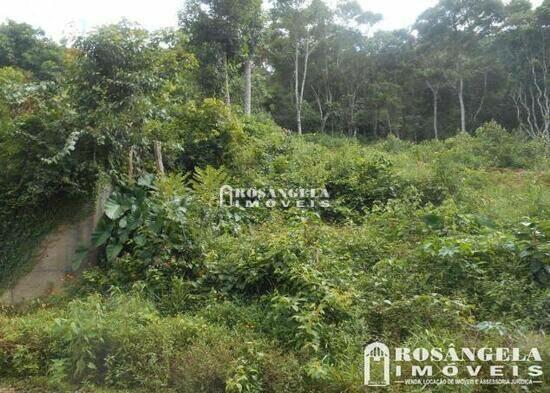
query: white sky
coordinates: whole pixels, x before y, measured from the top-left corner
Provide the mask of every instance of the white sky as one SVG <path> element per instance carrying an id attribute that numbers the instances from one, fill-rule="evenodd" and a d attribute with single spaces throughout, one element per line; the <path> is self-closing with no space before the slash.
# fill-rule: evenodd
<path id="1" fill-rule="evenodd" d="M 131 21 L 136 22 L 149 29 L 173 26 L 177 25 L 177 11 L 182 8 L 183 0 L 37 0 L 0 0 L 0 22 L 10 19 L 40 27 L 52 38 L 58 40 L 64 36 L 73 36 L 88 31 L 95 26 L 119 21 L 123 17 Z M 384 19 L 376 28 L 383 29 L 393 29 L 407 27 L 414 23 L 417 16 L 427 8 L 436 4 L 438 0 L 358 0 L 364 9 L 383 14 Z M 539 5 L 543 0 L 531 0 L 533 4 Z"/>

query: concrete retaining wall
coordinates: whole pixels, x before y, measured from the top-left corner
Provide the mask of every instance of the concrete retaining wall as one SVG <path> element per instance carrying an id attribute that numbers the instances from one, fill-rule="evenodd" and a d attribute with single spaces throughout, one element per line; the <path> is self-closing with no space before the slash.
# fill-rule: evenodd
<path id="1" fill-rule="evenodd" d="M 94 213 L 77 223 L 60 226 L 44 239 L 38 249 L 35 264 L 33 270 L 22 278 L 11 288 L 6 290 L 0 298 L 0 303 L 13 304 L 49 294 L 60 288 L 63 284 L 68 274 L 73 272 L 72 264 L 77 248 L 82 245 L 90 246 L 91 242 L 91 236 L 104 210 L 104 204 L 110 193 L 110 186 L 100 190 Z M 83 265 L 94 263 L 97 255 L 91 251 Z"/>

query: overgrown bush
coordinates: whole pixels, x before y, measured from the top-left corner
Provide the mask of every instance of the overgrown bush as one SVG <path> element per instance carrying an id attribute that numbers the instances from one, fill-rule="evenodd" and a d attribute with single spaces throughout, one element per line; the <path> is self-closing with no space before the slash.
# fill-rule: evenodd
<path id="1" fill-rule="evenodd" d="M 549 269 L 548 224 L 544 218 L 547 180 L 534 159 L 528 158 L 526 144 L 491 122 L 475 135 L 461 134 L 447 140 L 414 144 L 393 138 L 373 145 L 328 136 L 291 136 L 260 115 L 241 119 L 216 99 L 170 105 L 164 122 L 148 119 L 140 129 L 142 141 L 161 140 L 168 174 L 151 175 L 154 166 L 145 145 L 136 140 L 135 176 L 120 169 L 114 171 L 116 183 L 92 240 L 100 255 L 100 265 L 85 272 L 64 301 L 52 305 L 46 300 L 25 311 L 0 311 L 0 377 L 15 381 L 28 377 L 44 391 L 105 388 L 190 392 L 325 392 L 360 391 L 362 383 L 362 347 L 368 341 L 381 340 L 391 345 L 425 345 L 457 341 L 477 345 L 516 345 L 528 334 L 539 340 L 548 328 Z M 331 207 L 310 209 L 221 207 L 218 203 L 221 185 L 263 188 L 327 187 Z M 521 203 L 514 215 L 504 214 L 512 210 L 506 185 L 517 183 Z M 517 218 L 535 212 L 534 217 Z"/>
<path id="2" fill-rule="evenodd" d="M 545 143 L 542 141 L 530 141 L 520 135 L 511 133 L 494 121 L 482 125 L 475 133 L 476 137 L 479 142 L 479 148 L 476 149 L 478 154 L 482 155 L 487 160 L 488 166 L 507 168 L 527 168 L 537 166 L 537 160 L 545 160 Z"/>
<path id="3" fill-rule="evenodd" d="M 236 153 L 236 148 L 243 140 L 243 126 L 241 121 L 225 104 L 218 100 L 209 98 L 199 103 L 192 101 L 179 105 L 174 106 L 169 113 L 169 117 L 149 131 L 149 136 L 164 142 L 168 150 L 167 162 L 187 171 L 193 170 L 195 166 L 202 167 L 209 165 L 217 167 L 232 160 Z"/>

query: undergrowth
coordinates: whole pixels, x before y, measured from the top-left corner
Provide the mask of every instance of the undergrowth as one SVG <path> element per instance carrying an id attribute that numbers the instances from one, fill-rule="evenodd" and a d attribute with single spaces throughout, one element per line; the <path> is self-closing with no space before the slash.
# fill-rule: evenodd
<path id="1" fill-rule="evenodd" d="M 441 345 L 540 348 L 543 358 L 549 356 L 550 344 L 547 338 L 550 304 L 549 238 L 550 233 L 547 159 L 534 143 L 502 135 L 503 130 L 491 122 L 473 136 L 461 135 L 447 141 L 413 144 L 391 138 L 373 145 L 322 136 L 290 137 L 266 119 L 254 118 L 243 121 L 231 120 L 228 138 L 236 131 L 240 142 L 230 153 L 219 154 L 190 172 L 173 150 L 167 176 L 153 176 L 145 170 L 133 182 L 120 177 L 92 241 L 101 253 L 98 267 L 87 270 L 62 298 L 43 299 L 19 309 L 4 309 L 0 314 L 0 377 L 13 385 L 52 391 L 80 388 L 84 391 L 153 390 L 180 392 L 362 392 L 362 347 L 378 339 L 391 346 L 431 347 Z M 218 191 L 224 183 L 242 187 L 327 187 L 331 206 L 308 209 L 276 207 L 241 208 L 219 206 Z M 490 387 L 470 386 L 464 392 L 491 392 Z M 450 388 L 438 385 L 429 391 L 446 393 Z"/>

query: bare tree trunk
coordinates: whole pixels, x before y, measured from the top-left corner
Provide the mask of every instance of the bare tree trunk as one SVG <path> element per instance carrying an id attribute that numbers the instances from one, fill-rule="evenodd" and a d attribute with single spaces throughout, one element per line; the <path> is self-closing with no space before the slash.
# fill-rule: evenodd
<path id="1" fill-rule="evenodd" d="M 534 59 L 530 59 L 531 65 L 532 80 L 525 86 L 521 84 L 517 87 L 512 95 L 513 100 L 516 105 L 518 121 L 521 128 L 532 138 L 540 137 L 546 141 L 550 141 L 550 93 L 547 86 L 548 75 L 548 68 L 545 60 L 539 70 L 540 77 L 535 68 L 536 63 Z"/>
<path id="2" fill-rule="evenodd" d="M 249 57 L 245 60 L 244 69 L 244 80 L 245 84 L 244 95 L 244 114 L 248 116 L 251 115 L 251 106 L 252 84 L 252 77 L 251 73 L 252 69 L 252 61 Z"/>
<path id="3" fill-rule="evenodd" d="M 437 93 L 434 94 L 433 114 L 433 118 L 434 136 L 437 141 L 438 139 L 438 97 Z"/>
<path id="4" fill-rule="evenodd" d="M 378 136 L 378 109 L 376 109 L 375 112 L 375 116 L 374 131 L 374 135 L 377 140 Z"/>
<path id="5" fill-rule="evenodd" d="M 535 94 L 531 93 L 532 97 L 531 98 L 533 105 L 533 112 L 535 120 L 537 111 L 534 103 L 536 102 L 541 119 L 541 123 L 540 126 L 535 122 L 539 134 L 547 139 L 550 129 L 550 101 L 547 86 L 547 74 L 548 68 L 546 64 L 545 58 L 543 55 L 543 62 L 540 67 L 542 75 L 542 81 L 539 83 L 534 61 L 531 62 L 531 70 L 533 78 L 533 84 L 535 88 Z M 532 96 L 536 96 L 536 99 Z"/>
<path id="6" fill-rule="evenodd" d="M 329 107 L 325 113 L 322 102 L 319 94 L 313 86 L 311 91 L 313 91 L 318 108 L 319 112 L 320 122 L 320 133 L 324 133 L 326 126 L 326 124 L 332 112 L 330 106 L 332 103 L 332 95 L 330 91 L 328 92 L 326 101 Z"/>
<path id="7" fill-rule="evenodd" d="M 318 93 L 316 92 L 315 88 L 312 87 L 312 88 L 315 98 L 318 107 L 320 118 L 320 132 L 323 133 L 325 127 L 326 121 L 321 100 Z"/>
<path id="8" fill-rule="evenodd" d="M 348 132 L 348 136 L 352 136 L 355 137 L 357 132 L 355 124 L 355 113 L 356 99 L 357 89 L 355 89 L 352 94 L 349 95 L 349 117 Z"/>
<path id="9" fill-rule="evenodd" d="M 298 134 L 302 134 L 301 121 L 301 105 L 299 93 L 299 44 L 300 43 L 296 42 L 295 51 L 295 68 L 294 72 L 295 76 L 295 100 L 296 112 L 297 128 Z"/>
<path id="10" fill-rule="evenodd" d="M 157 169 L 160 175 L 164 176 L 165 172 L 163 164 L 162 153 L 162 149 L 161 142 L 155 140 L 154 145 L 154 151 Z"/>
<path id="11" fill-rule="evenodd" d="M 227 54 L 224 54 L 224 84 L 225 102 L 228 106 L 231 105 L 230 91 L 229 84 L 229 80 L 228 63 Z"/>
<path id="12" fill-rule="evenodd" d="M 465 108 L 463 94 L 464 81 L 462 76 L 460 76 L 459 80 L 458 95 L 460 107 L 461 121 L 461 130 L 462 132 L 466 132 L 466 119 Z"/>
<path id="13" fill-rule="evenodd" d="M 437 121 L 438 113 L 438 88 L 437 88 L 428 81 L 426 81 L 427 86 L 428 86 L 432 93 L 433 97 L 433 122 L 434 136 L 437 141 L 438 139 L 438 125 Z"/>
<path id="14" fill-rule="evenodd" d="M 301 87 L 300 94 L 300 107 L 302 106 L 306 80 L 308 68 L 308 63 L 310 52 L 309 40 L 306 40 L 306 44 L 304 57 L 303 72 Z"/>
<path id="15" fill-rule="evenodd" d="M 296 109 L 297 129 L 300 136 L 302 133 L 301 115 L 305 85 L 307 76 L 309 55 L 310 55 L 311 51 L 309 39 L 306 39 L 305 44 L 303 71 L 302 79 L 300 85 L 299 70 L 299 56 L 300 52 L 299 48 L 299 44 L 300 43 L 296 42 L 295 54 L 295 89 Z"/>
<path id="16" fill-rule="evenodd" d="M 519 129 L 524 129 L 524 125 L 523 120 L 521 114 L 520 101 L 519 103 L 521 92 L 520 94 L 519 88 L 517 89 L 512 91 L 511 97 L 515 105 L 516 111 L 516 117 L 518 124 Z"/>
<path id="17" fill-rule="evenodd" d="M 134 146 L 131 146 L 129 150 L 128 165 L 128 178 L 130 183 L 134 182 L 133 181 L 134 165 L 133 167 L 134 148 Z"/>
<path id="18" fill-rule="evenodd" d="M 482 96 L 479 105 L 472 119 L 475 124 L 477 122 L 477 118 L 481 112 L 482 109 L 484 104 L 487 89 L 488 75 L 488 71 L 484 71 L 483 94 L 482 92 Z"/>

